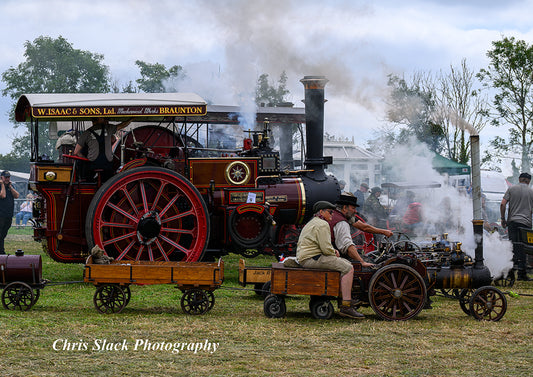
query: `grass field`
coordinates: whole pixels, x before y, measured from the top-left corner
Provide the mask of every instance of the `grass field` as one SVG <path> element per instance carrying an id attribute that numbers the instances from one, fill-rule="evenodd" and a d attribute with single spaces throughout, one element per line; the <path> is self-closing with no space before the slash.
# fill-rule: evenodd
<path id="1" fill-rule="evenodd" d="M 533 283 L 520 282 L 511 289 L 522 296 L 515 298 L 507 296 L 508 310 L 501 322 L 479 322 L 463 313 L 457 301 L 440 297 L 434 298 L 433 309 L 423 311 L 414 319 L 404 322 L 388 322 L 378 319 L 371 308 L 361 308 L 368 318 L 357 321 L 335 316 L 330 320 L 315 320 L 308 312 L 308 297 L 291 297 L 287 299 L 287 317 L 282 319 L 270 319 L 265 317 L 261 298 L 249 290 L 242 290 L 237 281 L 239 256 L 231 255 L 224 258 L 226 269 L 224 286 L 215 292 L 216 302 L 213 310 L 202 316 L 185 315 L 178 304 L 182 293 L 170 285 L 131 286 L 132 296 L 129 304 L 121 314 L 104 315 L 97 313 L 92 302 L 95 288 L 87 284 L 50 285 L 43 289 L 39 300 L 29 312 L 0 310 L 0 373 L 4 376 L 262 376 L 270 375 L 305 376 L 347 375 L 356 376 L 524 376 L 532 375 L 533 296 Z M 53 282 L 81 281 L 83 266 L 59 264 L 43 254 L 43 276 Z M 28 254 L 41 253 L 41 246 L 22 234 L 26 229 L 12 231 L 6 242 L 8 253 L 21 248 Z M 268 265 L 273 259 L 262 257 L 247 261 L 248 265 Z"/>

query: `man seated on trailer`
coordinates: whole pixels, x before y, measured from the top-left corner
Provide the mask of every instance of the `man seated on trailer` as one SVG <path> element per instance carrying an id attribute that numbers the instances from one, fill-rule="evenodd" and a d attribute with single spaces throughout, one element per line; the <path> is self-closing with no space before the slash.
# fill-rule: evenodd
<path id="1" fill-rule="evenodd" d="M 86 167 L 88 173 L 92 174 L 93 179 L 96 170 L 102 170 L 101 178 L 103 182 L 108 179 L 115 173 L 113 167 L 113 156 L 112 147 L 114 134 L 131 123 L 132 119 L 130 119 L 117 125 L 113 125 L 109 124 L 108 120 L 104 118 L 92 118 L 93 125 L 82 133 L 78 140 L 74 151 L 74 155 L 88 159 L 89 163 Z"/>
<path id="2" fill-rule="evenodd" d="M 350 223 L 354 227 L 364 232 L 375 234 L 381 234 L 390 238 L 393 234 L 391 230 L 378 228 L 359 220 L 353 221 L 354 216 L 356 213 L 356 208 L 360 206 L 357 203 L 357 198 L 351 193 L 347 192 L 341 194 L 336 203 L 336 208 L 332 214 L 331 220 L 327 220 L 331 229 L 332 243 L 344 258 L 348 258 L 360 262 L 363 267 L 371 267 L 373 264 L 365 262 L 362 258 L 353 242 L 350 229 Z"/>
<path id="3" fill-rule="evenodd" d="M 356 311 L 351 305 L 351 293 L 353 281 L 354 271 L 352 264 L 347 260 L 340 257 L 338 251 L 334 249 L 331 243 L 331 232 L 327 221 L 330 220 L 335 206 L 327 201 L 318 201 L 313 208 L 314 216 L 303 228 L 298 239 L 296 256 L 299 264 L 305 268 L 339 271 L 341 275 L 340 285 L 342 297 L 339 315 L 356 319 L 365 318 L 363 314 Z"/>

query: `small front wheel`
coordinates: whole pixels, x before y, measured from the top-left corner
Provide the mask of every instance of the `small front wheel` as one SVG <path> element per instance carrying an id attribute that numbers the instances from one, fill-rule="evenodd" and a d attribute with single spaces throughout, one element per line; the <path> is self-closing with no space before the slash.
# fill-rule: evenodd
<path id="1" fill-rule="evenodd" d="M 309 304 L 311 313 L 315 319 L 331 319 L 334 312 L 334 308 L 332 304 L 328 299 L 318 298 L 312 298 Z"/>
<path id="2" fill-rule="evenodd" d="M 505 296 L 499 289 L 491 286 L 486 286 L 477 289 L 473 294 L 470 301 L 470 311 L 476 320 L 498 321 L 503 317 L 506 312 L 507 306 L 507 302 Z"/>
<path id="3" fill-rule="evenodd" d="M 272 318 L 280 318 L 285 316 L 286 312 L 286 307 L 284 298 L 285 297 L 271 294 L 264 300 L 264 312 L 267 317 Z"/>

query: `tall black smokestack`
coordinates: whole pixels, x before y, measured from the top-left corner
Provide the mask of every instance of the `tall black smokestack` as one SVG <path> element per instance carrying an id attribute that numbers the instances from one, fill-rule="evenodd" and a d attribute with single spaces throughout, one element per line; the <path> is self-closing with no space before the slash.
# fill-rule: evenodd
<path id="1" fill-rule="evenodd" d="M 471 135 L 470 140 L 471 148 L 472 178 L 473 214 L 473 228 L 476 245 L 475 254 L 475 262 L 474 267 L 478 268 L 482 268 L 484 264 L 483 261 L 483 220 L 482 215 L 481 192 L 480 165 L 480 158 L 479 135 Z"/>
<path id="2" fill-rule="evenodd" d="M 316 180 L 321 180 L 326 179 L 324 169 L 325 165 L 331 163 L 331 157 L 329 160 L 324 158 L 323 153 L 324 123 L 324 88 L 328 81 L 324 76 L 305 76 L 301 81 L 305 89 L 306 136 L 306 156 L 305 165 L 306 169 L 315 171 L 308 175 Z"/>

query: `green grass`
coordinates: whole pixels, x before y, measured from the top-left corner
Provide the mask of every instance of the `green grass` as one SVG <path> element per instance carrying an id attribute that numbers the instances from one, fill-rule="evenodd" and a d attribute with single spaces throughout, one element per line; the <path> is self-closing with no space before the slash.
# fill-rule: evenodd
<path id="1" fill-rule="evenodd" d="M 203 316 L 184 315 L 178 303 L 182 293 L 170 285 L 131 286 L 132 299 L 121 314 L 102 315 L 96 311 L 92 302 L 95 288 L 88 284 L 49 285 L 42 290 L 40 299 L 29 312 L 0 310 L 0 369 L 2 375 L 15 376 L 131 376 L 221 376 L 242 375 L 261 376 L 270 375 L 315 376 L 337 375 L 368 376 L 521 376 L 531 375 L 533 355 L 531 340 L 533 336 L 533 296 L 533 283 L 520 282 L 512 290 L 523 295 L 518 298 L 508 297 L 508 312 L 500 322 L 479 322 L 463 313 L 457 301 L 435 296 L 432 310 L 424 310 L 414 319 L 404 322 L 388 322 L 378 319 L 371 308 L 361 308 L 368 318 L 358 321 L 334 316 L 332 320 L 322 321 L 313 319 L 308 310 L 308 298 L 303 296 L 287 298 L 287 316 L 281 320 L 264 317 L 262 299 L 250 290 L 244 290 L 237 284 L 239 256 L 231 255 L 224 258 L 226 270 L 224 286 L 215 292 L 216 302 L 214 308 Z M 53 282 L 82 281 L 83 266 L 60 264 L 43 255 L 43 276 Z M 186 350 L 133 350 L 136 340 L 146 340 L 152 343 L 219 343 L 216 352 Z M 25 240 L 7 240 L 6 251 L 22 249 L 28 254 L 40 253 L 40 244 Z M 91 350 L 95 341 L 121 344 L 125 339 L 128 350 L 106 351 Z M 53 343 L 59 339 L 67 340 L 73 350 L 53 350 Z M 248 265 L 269 265 L 273 258 L 262 257 L 247 261 Z M 87 344 L 87 350 L 78 348 L 74 343 Z"/>

